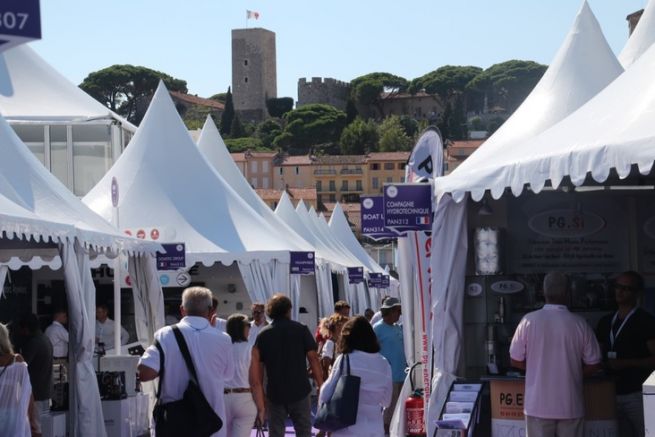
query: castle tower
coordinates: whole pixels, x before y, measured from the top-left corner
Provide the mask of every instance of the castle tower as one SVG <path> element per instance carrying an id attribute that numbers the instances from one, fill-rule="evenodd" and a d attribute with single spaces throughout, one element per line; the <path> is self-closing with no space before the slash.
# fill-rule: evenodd
<path id="1" fill-rule="evenodd" d="M 243 121 L 261 121 L 269 115 L 266 108 L 266 98 L 277 98 L 276 61 L 276 54 L 275 33 L 262 28 L 232 29 L 232 91 L 235 110 L 238 112 Z"/>

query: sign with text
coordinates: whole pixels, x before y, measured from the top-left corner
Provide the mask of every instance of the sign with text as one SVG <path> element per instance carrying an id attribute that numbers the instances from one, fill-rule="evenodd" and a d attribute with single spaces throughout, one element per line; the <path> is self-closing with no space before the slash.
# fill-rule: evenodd
<path id="1" fill-rule="evenodd" d="M 41 38 L 40 0 L 3 0 L 0 4 L 0 51 L 6 50 L 14 46 Z"/>
<path id="2" fill-rule="evenodd" d="M 349 284 L 358 284 L 363 282 L 364 280 L 364 275 L 363 268 L 361 267 L 349 267 L 347 268 L 349 280 Z"/>
<path id="3" fill-rule="evenodd" d="M 388 275 L 384 275 L 383 273 L 381 280 L 381 284 L 380 288 L 389 288 L 390 286 L 390 276 Z"/>
<path id="4" fill-rule="evenodd" d="M 297 274 L 306 275 L 315 273 L 315 261 L 314 252 L 290 252 L 290 274 Z"/>
<path id="5" fill-rule="evenodd" d="M 525 195 L 518 198 L 510 198 L 507 205 L 508 219 L 506 249 L 507 270 L 514 273 L 535 273 L 553 270 L 580 273 L 594 273 L 618 272 L 628 269 L 630 256 L 629 238 L 630 221 L 626 213 L 629 209 L 627 195 L 603 192 L 569 193 L 545 192 L 538 195 Z"/>
<path id="6" fill-rule="evenodd" d="M 157 270 L 169 271 L 181 269 L 186 267 L 186 260 L 185 243 L 172 243 L 170 244 L 162 244 L 162 246 L 167 253 L 157 253 Z"/>
<path id="7" fill-rule="evenodd" d="M 382 288 L 383 277 L 383 273 L 369 273 L 368 286 L 374 288 Z"/>
<path id="8" fill-rule="evenodd" d="M 431 184 L 390 184 L 384 186 L 384 214 L 385 226 L 398 234 L 403 234 L 408 231 L 430 231 L 432 226 L 432 188 Z"/>
<path id="9" fill-rule="evenodd" d="M 381 196 L 360 196 L 361 206 L 361 224 L 362 234 L 374 240 L 393 238 L 397 237 L 397 234 L 396 234 L 385 227 L 384 210 L 384 198 Z"/>

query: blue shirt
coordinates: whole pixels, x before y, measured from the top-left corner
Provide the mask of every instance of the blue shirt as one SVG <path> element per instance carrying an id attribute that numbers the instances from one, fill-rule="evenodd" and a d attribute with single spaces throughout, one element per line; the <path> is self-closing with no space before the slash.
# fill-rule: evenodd
<path id="1" fill-rule="evenodd" d="M 406 375 L 405 370 L 407 366 L 405 357 L 403 336 L 401 327 L 397 325 L 389 325 L 382 320 L 376 323 L 373 328 L 380 344 L 381 349 L 380 353 L 384 356 L 391 365 L 392 373 L 392 379 L 394 383 L 404 382 Z"/>

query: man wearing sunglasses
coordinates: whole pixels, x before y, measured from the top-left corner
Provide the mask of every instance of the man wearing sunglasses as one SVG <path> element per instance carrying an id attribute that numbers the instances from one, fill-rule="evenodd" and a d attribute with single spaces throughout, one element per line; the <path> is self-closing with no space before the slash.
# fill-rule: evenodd
<path id="1" fill-rule="evenodd" d="M 619 425 L 619 435 L 627 437 L 644 435 L 644 426 L 642 384 L 655 368 L 655 318 L 638 306 L 644 289 L 644 281 L 639 273 L 632 271 L 628 271 L 619 275 L 614 284 L 614 289 L 617 311 L 602 318 L 597 326 L 597 338 L 603 349 L 605 364 L 609 374 L 615 377 L 616 389 L 617 414 Z"/>

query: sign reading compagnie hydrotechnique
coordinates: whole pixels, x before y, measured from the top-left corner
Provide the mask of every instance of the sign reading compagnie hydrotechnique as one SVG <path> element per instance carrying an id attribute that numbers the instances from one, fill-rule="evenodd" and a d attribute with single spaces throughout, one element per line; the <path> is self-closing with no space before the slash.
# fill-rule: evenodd
<path id="1" fill-rule="evenodd" d="M 409 231 L 430 231 L 432 224 L 432 188 L 431 184 L 392 184 L 384 186 L 384 212 L 385 226 L 390 229 L 399 234 Z"/>

